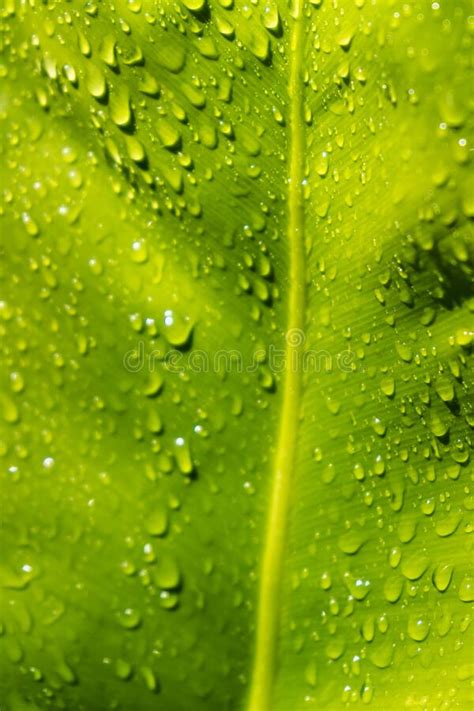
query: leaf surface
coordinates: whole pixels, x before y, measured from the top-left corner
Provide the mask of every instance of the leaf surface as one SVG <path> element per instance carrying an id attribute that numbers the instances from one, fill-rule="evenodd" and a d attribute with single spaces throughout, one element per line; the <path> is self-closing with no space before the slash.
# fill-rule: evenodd
<path id="1" fill-rule="evenodd" d="M 0 119 L 2 124 L 1 287 L 2 431 L 1 686 L 6 710 L 298 711 L 311 708 L 464 709 L 472 705 L 472 555 L 470 546 L 472 411 L 472 181 L 470 177 L 469 4 L 348 0 L 296 3 L 222 0 L 13 3 L 3 5 Z"/>

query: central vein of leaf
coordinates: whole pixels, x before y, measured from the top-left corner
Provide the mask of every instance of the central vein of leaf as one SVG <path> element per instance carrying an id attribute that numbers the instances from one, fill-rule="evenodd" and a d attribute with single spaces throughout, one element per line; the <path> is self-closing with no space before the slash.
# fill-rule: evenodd
<path id="1" fill-rule="evenodd" d="M 290 105 L 290 149 L 288 171 L 288 237 L 290 257 L 290 286 L 288 306 L 288 324 L 286 338 L 286 366 L 282 409 L 273 468 L 272 490 L 260 576 L 259 601 L 257 622 L 255 655 L 249 700 L 248 711 L 273 711 L 272 696 L 277 666 L 282 572 L 290 491 L 298 427 L 302 384 L 301 380 L 300 355 L 304 342 L 305 280 L 304 217 L 303 193 L 304 161 L 303 80 L 301 75 L 304 56 L 304 25 L 303 10 L 304 0 L 294 0 L 292 11 L 293 24 L 290 43 L 289 91 Z"/>

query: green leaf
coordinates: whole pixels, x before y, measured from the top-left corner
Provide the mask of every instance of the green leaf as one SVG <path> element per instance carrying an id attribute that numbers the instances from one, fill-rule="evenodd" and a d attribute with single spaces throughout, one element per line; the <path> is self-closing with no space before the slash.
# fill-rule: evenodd
<path id="1" fill-rule="evenodd" d="M 1 11 L 2 249 L 0 293 L 1 357 L 2 552 L 0 566 L 0 686 L 4 710 L 301 711 L 305 709 L 466 709 L 472 705 L 472 519 L 472 251 L 473 184 L 470 169 L 471 111 L 469 2 L 294 0 L 294 4 L 238 0 L 17 2 L 6 0 Z"/>

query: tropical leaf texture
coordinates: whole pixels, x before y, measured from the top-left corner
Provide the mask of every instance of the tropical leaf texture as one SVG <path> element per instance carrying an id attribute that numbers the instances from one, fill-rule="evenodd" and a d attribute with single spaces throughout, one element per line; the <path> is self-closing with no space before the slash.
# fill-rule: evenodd
<path id="1" fill-rule="evenodd" d="M 439 710 L 472 708 L 472 507 L 472 250 L 473 184 L 470 178 L 470 3 L 466 1 L 297 0 L 290 6 L 279 0 L 3 1 L 0 73 L 2 262 L 0 280 L 2 516 L 0 639 L 1 707 L 5 711 L 150 711 L 292 711 L 354 708 Z"/>

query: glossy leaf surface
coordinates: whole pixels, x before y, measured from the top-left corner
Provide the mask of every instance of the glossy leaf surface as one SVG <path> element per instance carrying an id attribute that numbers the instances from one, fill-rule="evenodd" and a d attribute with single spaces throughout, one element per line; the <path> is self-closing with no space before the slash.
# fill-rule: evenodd
<path id="1" fill-rule="evenodd" d="M 467 709 L 472 703 L 472 488 L 472 216 L 470 45 L 469 3 L 337 0 L 282 2 L 218 0 L 20 3 L 8 0 L 3 5 L 0 103 L 2 263 L 0 280 L 2 513 L 0 651 L 2 708 L 6 710 L 285 711 L 356 708 Z"/>

